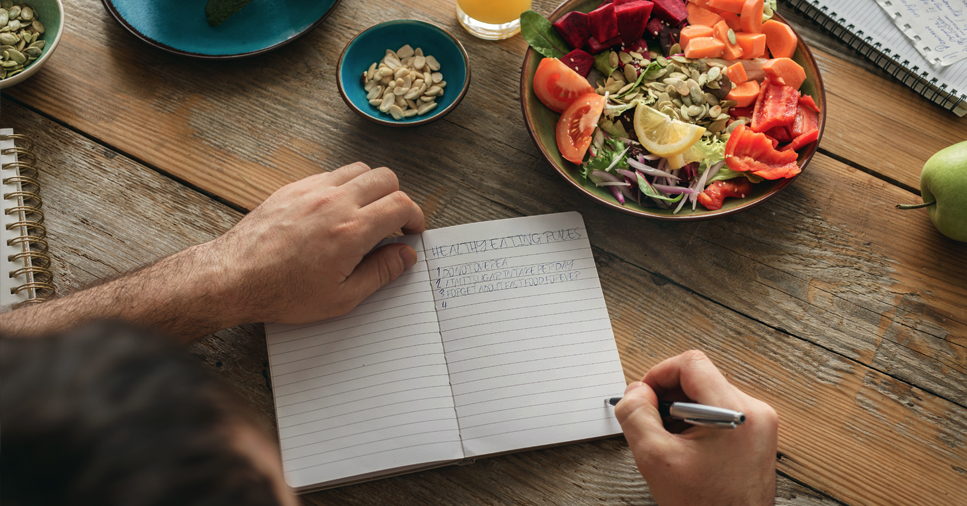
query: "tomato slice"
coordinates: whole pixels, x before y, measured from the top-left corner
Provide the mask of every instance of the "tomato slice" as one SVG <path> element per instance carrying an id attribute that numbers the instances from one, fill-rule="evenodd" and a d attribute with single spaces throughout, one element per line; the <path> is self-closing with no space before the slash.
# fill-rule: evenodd
<path id="1" fill-rule="evenodd" d="M 563 157 L 576 164 L 581 164 L 591 142 L 593 131 L 599 120 L 606 102 L 605 98 L 593 92 L 579 96 L 563 113 L 557 122 L 556 131 L 556 137 L 557 145 Z"/>
<path id="2" fill-rule="evenodd" d="M 539 100 L 553 111 L 560 113 L 564 112 L 572 102 L 580 96 L 589 93 L 595 93 L 593 89 L 586 79 L 559 60 L 554 58 L 544 58 L 540 63 L 533 80 L 534 91 Z"/>

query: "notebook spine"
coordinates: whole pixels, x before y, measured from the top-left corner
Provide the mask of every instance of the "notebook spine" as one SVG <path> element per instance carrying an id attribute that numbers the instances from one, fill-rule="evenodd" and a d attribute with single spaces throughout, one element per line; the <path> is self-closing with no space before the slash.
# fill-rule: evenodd
<path id="1" fill-rule="evenodd" d="M 8 230 L 14 230 L 16 235 L 6 242 L 19 251 L 8 258 L 11 263 L 22 266 L 6 274 L 12 278 L 21 277 L 27 281 L 11 288 L 11 293 L 16 294 L 25 292 L 27 297 L 24 303 L 38 303 L 50 298 L 56 293 L 46 237 L 40 192 L 39 172 L 36 166 L 37 159 L 32 150 L 34 146 L 28 137 L 18 134 L 0 136 L 0 140 L 13 140 L 14 147 L 3 150 L 3 154 L 16 155 L 17 162 L 3 164 L 3 169 L 15 170 L 15 175 L 2 179 L 3 184 L 17 186 L 17 190 L 3 194 L 3 200 L 9 201 L 9 205 L 4 205 L 4 214 L 13 215 L 15 221 L 6 226 Z"/>
<path id="2" fill-rule="evenodd" d="M 864 30 L 856 30 L 855 26 L 840 18 L 826 6 L 820 6 L 816 0 L 785 0 L 788 4 L 829 33 L 842 41 L 916 93 L 948 110 L 961 114 L 960 110 L 967 109 L 967 93 L 958 94 L 957 89 L 948 89 L 946 84 L 938 84 L 938 79 L 915 65 L 910 68 L 910 60 L 900 60 L 900 56 L 864 34 Z"/>

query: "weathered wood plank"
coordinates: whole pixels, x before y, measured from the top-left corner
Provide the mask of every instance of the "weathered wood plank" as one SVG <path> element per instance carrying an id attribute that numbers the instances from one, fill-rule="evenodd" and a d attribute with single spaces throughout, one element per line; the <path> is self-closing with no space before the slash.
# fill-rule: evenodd
<path id="1" fill-rule="evenodd" d="M 4 105 L 4 123 L 34 138 L 41 163 L 43 189 L 57 284 L 63 293 L 123 272 L 196 243 L 212 239 L 232 226 L 241 217 L 237 212 L 146 169 L 107 148 L 91 142 L 8 101 Z M 455 466 L 303 496 L 304 504 L 507 504 L 551 504 L 597 502 L 604 504 L 654 504 L 643 481 L 637 473 L 632 456 L 622 438 L 485 459 L 469 466 Z M 271 393 L 262 372 L 267 359 L 262 325 L 248 325 L 219 332 L 192 345 L 189 349 L 225 377 L 252 406 L 258 422 L 274 434 L 275 426 Z M 808 506 L 833 504 L 827 498 L 780 476 L 777 504 Z M 432 213 L 439 200 L 431 197 L 422 204 Z M 506 217 L 506 212 L 488 213 L 494 217 Z"/>
<path id="2" fill-rule="evenodd" d="M 955 470 L 965 464 L 965 409 L 792 335 L 774 329 L 656 274 L 651 265 L 642 268 L 607 252 L 606 225 L 598 227 L 601 219 L 613 219 L 622 230 L 632 230 L 615 213 L 590 206 L 581 210 L 588 219 L 603 284 L 628 379 L 637 378 L 659 359 L 692 347 L 705 348 L 739 386 L 777 406 L 782 417 L 780 469 L 840 500 L 865 504 L 884 504 L 913 498 L 954 500 L 963 492 L 964 477 Z M 15 106 L 4 104 L 5 121 L 38 138 L 38 153 L 47 163 L 44 180 L 53 249 L 61 252 L 55 263 L 60 278 L 74 280 L 68 287 L 135 266 L 141 251 L 146 261 L 216 235 L 234 222 L 239 215 L 132 163 L 123 156 L 104 156 L 108 151 Z M 350 504 L 377 501 L 384 502 L 561 504 L 593 500 L 608 503 L 649 503 L 624 443 L 617 439 L 483 460 L 472 466 L 452 467 L 305 496 L 308 504 Z M 191 350 L 219 369 L 254 406 L 263 425 L 273 425 L 271 398 L 261 375 L 266 350 L 259 325 L 222 332 L 195 344 Z M 487 202 L 487 187 L 480 193 L 428 191 L 420 199 L 434 227 L 521 214 L 512 207 Z M 779 481 L 792 504 L 814 504 L 821 499 L 783 478 Z M 702 227 L 687 231 L 694 241 L 714 241 L 718 231 Z M 644 226 L 659 243 L 673 227 Z M 895 455 L 905 455 L 909 465 L 895 465 Z M 761 301 L 766 307 L 776 304 L 768 298 Z M 81 198 L 90 192 L 103 198 Z"/>
<path id="3" fill-rule="evenodd" d="M 518 104 L 518 71 L 525 44 L 519 37 L 498 43 L 478 40 L 465 33 L 454 18 L 452 1 L 342 4 L 319 29 L 279 51 L 240 62 L 200 62 L 172 56 L 145 46 L 124 31 L 97 2 L 67 2 L 72 18 L 56 55 L 29 83 L 3 92 L 179 179 L 250 209 L 281 185 L 318 171 L 320 166 L 336 166 L 374 151 L 390 156 L 404 146 L 418 150 L 421 165 L 456 159 L 478 173 L 494 166 L 493 157 L 471 158 L 462 156 L 468 149 L 488 154 L 495 149 L 537 154 L 525 131 Z M 376 127 L 352 114 L 338 97 L 333 76 L 342 46 L 355 34 L 373 23 L 401 17 L 425 19 L 449 28 L 464 43 L 472 59 L 474 80 L 467 98 L 445 121 L 410 131 Z M 853 64 L 854 58 L 845 59 L 816 50 L 828 86 L 829 118 L 822 148 L 893 180 L 917 189 L 920 166 L 935 150 L 967 137 L 967 117 L 959 119 L 931 105 L 901 85 Z M 455 128 L 472 131 L 469 144 L 454 146 L 446 141 Z M 553 0 L 535 2 L 535 9 L 548 14 L 557 3 Z M 866 100 L 867 91 L 875 91 L 882 99 Z M 103 68 L 110 61 L 110 71 L 90 71 Z M 427 138 L 443 141 L 427 144 Z"/>

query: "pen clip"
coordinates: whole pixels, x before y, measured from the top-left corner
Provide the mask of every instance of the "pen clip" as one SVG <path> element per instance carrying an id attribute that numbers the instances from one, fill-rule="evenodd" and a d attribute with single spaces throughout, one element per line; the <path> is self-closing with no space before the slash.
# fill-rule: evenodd
<path id="1" fill-rule="evenodd" d="M 738 424 L 734 422 L 730 422 L 710 420 L 706 420 L 695 418 L 685 418 L 684 421 L 690 424 L 703 427 L 725 429 L 735 429 Z"/>

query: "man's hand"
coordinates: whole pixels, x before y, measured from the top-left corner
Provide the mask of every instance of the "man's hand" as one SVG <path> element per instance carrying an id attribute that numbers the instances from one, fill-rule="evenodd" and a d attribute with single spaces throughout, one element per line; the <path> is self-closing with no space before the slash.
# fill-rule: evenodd
<path id="1" fill-rule="evenodd" d="M 400 244 L 387 245 L 365 257 L 378 242 L 401 229 L 408 234 L 425 231 L 423 211 L 400 188 L 395 174 L 387 168 L 370 169 L 360 162 L 331 172 L 315 175 L 281 188 L 227 233 L 210 244 L 214 257 L 221 260 L 226 279 L 221 289 L 231 305 L 235 307 L 240 321 L 261 321 L 287 323 L 307 323 L 346 313 L 379 288 L 393 280 L 416 262 L 416 253 L 411 247 Z"/>
<path id="2" fill-rule="evenodd" d="M 693 350 L 663 361 L 648 372 L 642 381 L 629 384 L 623 398 L 615 407 L 615 413 L 627 438 L 639 470 L 647 482 L 655 500 L 661 506 L 712 505 L 758 506 L 774 504 L 778 417 L 774 409 L 731 385 L 703 353 Z M 692 426 L 679 433 L 669 432 L 663 424 L 658 409 L 658 399 L 665 401 L 689 401 L 744 412 L 747 417 L 746 422 L 733 430 L 712 429 Z"/>
<path id="3" fill-rule="evenodd" d="M 315 175 L 281 188 L 222 237 L 175 254 L 125 276 L 60 299 L 0 315 L 0 330 L 5 335 L 37 335 L 57 332 L 86 321 L 98 319 L 120 319 L 144 325 L 186 340 L 241 323 L 260 322 L 306 323 L 346 313 L 374 291 L 393 280 L 417 261 L 414 249 L 402 244 L 388 245 L 363 258 L 382 239 L 399 230 L 415 234 L 425 229 L 423 211 L 401 191 L 395 174 L 387 168 L 371 170 L 361 162 L 326 173 Z"/>

